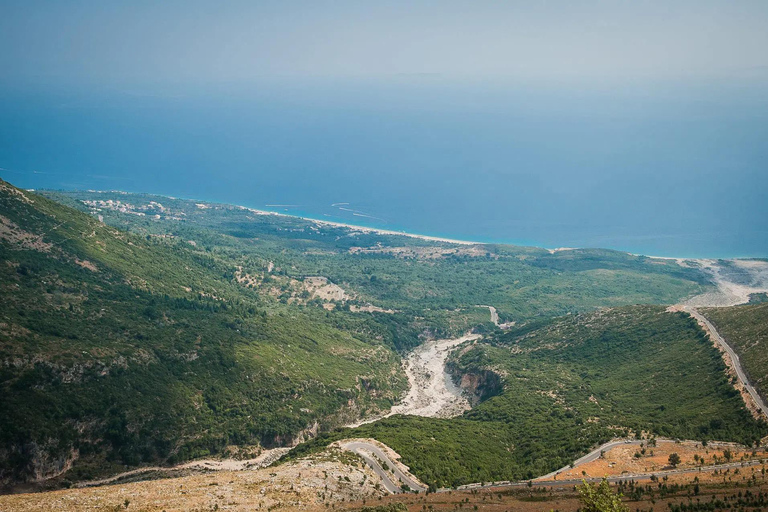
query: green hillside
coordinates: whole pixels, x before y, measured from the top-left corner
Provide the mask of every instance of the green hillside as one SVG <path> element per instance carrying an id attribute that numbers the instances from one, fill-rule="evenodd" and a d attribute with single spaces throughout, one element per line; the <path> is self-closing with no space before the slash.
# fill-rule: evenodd
<path id="1" fill-rule="evenodd" d="M 596 445 L 616 437 L 645 432 L 657 436 L 688 439 L 736 441 L 751 444 L 768 433 L 768 425 L 753 419 L 728 381 L 720 354 L 693 320 L 683 313 L 666 313 L 663 307 L 637 306 L 564 317 L 550 323 L 525 325 L 455 353 L 452 363 L 455 374 L 475 376 L 487 399 L 459 418 L 442 420 L 398 416 L 350 431 L 335 432 L 297 450 L 298 454 L 339 437 L 374 437 L 394 448 L 416 475 L 434 486 L 453 486 L 469 483 L 533 478 L 564 466 Z"/>
<path id="2" fill-rule="evenodd" d="M 317 421 L 332 426 L 341 413 L 355 418 L 361 411 L 389 406 L 406 386 L 388 328 L 366 318 L 349 324 L 322 309 L 302 311 L 269 305 L 231 282 L 231 269 L 190 246 L 163 244 L 114 229 L 85 214 L 0 182 L 0 368 L 0 482 L 9 483 L 54 475 L 74 462 L 67 479 L 87 478 L 126 465 L 178 461 L 220 452 L 229 445 L 281 444 Z"/>
<path id="3" fill-rule="evenodd" d="M 744 369 L 757 390 L 764 399 L 768 396 L 768 301 L 752 305 L 747 305 L 723 308 L 701 308 L 700 312 L 710 320 L 719 332 L 734 349 L 738 354 Z"/>
<path id="4" fill-rule="evenodd" d="M 488 318 L 487 311 L 479 311 L 474 306 L 480 304 L 495 305 L 502 321 L 518 321 L 585 311 L 599 307 L 651 303 L 670 304 L 712 288 L 707 277 L 697 270 L 680 266 L 673 260 L 652 259 L 611 250 L 585 249 L 551 252 L 545 249 L 504 245 L 453 245 L 400 236 L 389 236 L 325 225 L 286 216 L 264 215 L 241 207 L 147 195 L 110 192 L 47 192 L 51 197 L 96 215 L 102 215 L 106 223 L 146 236 L 172 243 L 186 241 L 256 275 L 264 275 L 269 261 L 277 268 L 266 285 L 260 281 L 253 286 L 263 291 L 278 281 L 281 286 L 280 300 L 288 301 L 292 292 L 289 278 L 301 279 L 305 276 L 326 276 L 355 296 L 348 304 L 372 304 L 421 318 L 438 335 L 456 334 Z"/>
<path id="5" fill-rule="evenodd" d="M 388 408 L 408 386 L 400 367 L 400 354 L 428 338 L 457 335 L 472 329 L 500 336 L 481 303 L 497 306 L 502 321 L 545 324 L 552 316 L 636 303 L 672 303 L 712 287 L 703 273 L 668 260 L 656 260 L 614 251 L 592 249 L 552 252 L 543 249 L 495 245 L 456 245 L 355 230 L 219 204 L 117 192 L 24 192 L 0 181 L 0 289 L 0 484 L 34 481 L 61 474 L 74 481 L 146 464 L 161 464 L 228 452 L 233 447 L 285 445 L 307 428 L 329 429 L 365 414 Z M 452 443 L 456 422 L 393 418 L 369 428 L 390 432 L 388 425 L 410 422 L 401 432 L 415 432 L 418 427 L 445 429 L 445 440 Z M 507 443 L 517 444 L 516 432 L 467 417 L 467 424 Z M 498 470 L 506 474 L 526 474 L 552 462 L 534 465 L 524 458 Z M 446 481 L 456 470 L 450 465 L 432 481 Z M 433 455 L 425 455 L 420 467 L 427 472 Z M 477 474 L 466 469 L 459 478 L 465 480 Z"/>

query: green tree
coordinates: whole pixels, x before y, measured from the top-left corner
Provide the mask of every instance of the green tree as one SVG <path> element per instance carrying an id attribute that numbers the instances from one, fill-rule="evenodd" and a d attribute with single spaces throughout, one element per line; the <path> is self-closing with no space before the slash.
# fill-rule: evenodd
<path id="1" fill-rule="evenodd" d="M 579 486 L 578 490 L 582 505 L 581 510 L 585 512 L 628 512 L 629 508 L 621 502 L 622 495 L 613 492 L 607 480 L 603 479 L 599 484 L 590 484 L 583 480 L 583 485 Z"/>
<path id="2" fill-rule="evenodd" d="M 676 467 L 681 461 L 681 460 L 680 456 L 676 453 L 672 453 L 671 455 L 670 453 L 668 460 L 670 464 L 674 467 Z"/>

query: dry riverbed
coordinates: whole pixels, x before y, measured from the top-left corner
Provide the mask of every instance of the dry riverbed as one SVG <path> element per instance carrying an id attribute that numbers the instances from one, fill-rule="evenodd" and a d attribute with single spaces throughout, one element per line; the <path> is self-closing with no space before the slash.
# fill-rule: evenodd
<path id="1" fill-rule="evenodd" d="M 428 341 L 418 347 L 407 356 L 402 365 L 410 383 L 409 391 L 400 403 L 396 405 L 385 415 L 367 419 L 347 426 L 354 427 L 397 414 L 447 418 L 457 416 L 472 407 L 459 387 L 455 385 L 445 369 L 445 363 L 451 351 L 462 343 L 480 338 L 479 334 L 468 334 L 459 338 Z"/>

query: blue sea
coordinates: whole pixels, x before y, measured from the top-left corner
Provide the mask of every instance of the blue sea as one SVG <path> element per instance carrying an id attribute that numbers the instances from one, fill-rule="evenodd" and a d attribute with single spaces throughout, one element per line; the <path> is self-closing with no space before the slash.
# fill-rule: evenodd
<path id="1" fill-rule="evenodd" d="M 0 94 L 0 177 L 24 188 L 124 190 L 224 202 L 322 219 L 452 238 L 553 247 L 604 247 L 651 255 L 686 257 L 768 257 L 768 89 L 764 82 L 691 84 L 546 84 L 449 82 L 437 76 L 401 76 L 378 80 L 272 79 L 244 86 L 137 86 L 4 88 Z"/>

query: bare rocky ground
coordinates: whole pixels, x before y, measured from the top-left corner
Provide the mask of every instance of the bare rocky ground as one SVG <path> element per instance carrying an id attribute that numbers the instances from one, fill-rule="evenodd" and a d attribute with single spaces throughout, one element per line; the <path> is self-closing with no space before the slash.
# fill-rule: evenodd
<path id="1" fill-rule="evenodd" d="M 634 474 L 649 473 L 671 469 L 668 459 L 672 453 L 677 453 L 682 459 L 676 468 L 685 469 L 702 467 L 704 471 L 706 466 L 735 461 L 763 460 L 766 456 L 765 449 L 753 450 L 734 443 L 710 443 L 707 447 L 696 441 L 657 440 L 655 446 L 621 445 L 606 451 L 602 457 L 562 472 L 557 475 L 558 480 L 578 479 L 589 477 L 599 478 L 613 476 L 620 476 L 627 473 Z"/>
<path id="2" fill-rule="evenodd" d="M 712 281 L 717 285 L 717 290 L 692 297 L 686 301 L 685 305 L 697 307 L 711 307 L 732 306 L 749 302 L 751 294 L 768 292 L 768 261 L 760 260 L 678 260 L 678 263 L 684 266 L 700 268 L 711 276 Z"/>
<path id="3" fill-rule="evenodd" d="M 390 414 L 406 414 L 419 416 L 447 418 L 457 416 L 470 408 L 469 402 L 461 393 L 460 389 L 455 386 L 445 371 L 445 362 L 451 351 L 459 345 L 467 341 L 478 339 L 480 335 L 469 334 L 460 338 L 430 341 L 420 346 L 408 355 L 405 362 L 405 370 L 409 380 L 410 388 L 408 393 L 402 402 L 392 408 Z"/>
<path id="4" fill-rule="evenodd" d="M 578 498 L 578 493 L 573 484 L 560 484 L 553 482 L 548 486 L 515 488 L 493 487 L 475 490 L 445 492 L 426 494 L 399 494 L 385 497 L 376 504 L 392 505 L 403 504 L 410 512 L 425 511 L 443 511 L 448 512 L 480 510 L 486 512 L 543 512 L 547 511 L 576 512 L 584 509 Z M 708 504 L 713 498 L 719 500 L 728 499 L 735 501 L 738 493 L 744 494 L 748 490 L 754 495 L 768 493 L 768 480 L 764 465 L 717 472 L 704 470 L 695 474 L 670 475 L 667 479 L 659 478 L 659 482 L 651 482 L 648 478 L 637 481 L 638 486 L 651 486 L 654 490 L 653 498 L 646 493 L 639 500 L 629 497 L 630 490 L 625 488 L 623 502 L 633 511 L 667 511 L 671 505 L 697 503 Z M 345 502 L 336 506 L 335 510 L 358 510 L 365 505 L 360 502 Z M 683 487 L 662 497 L 658 491 L 661 484 L 670 487 L 677 484 Z M 739 510 L 762 510 L 759 508 L 745 508 Z M 720 508 L 717 510 L 728 510 L 731 508 Z"/>
<path id="5" fill-rule="evenodd" d="M 480 335 L 468 334 L 459 338 L 428 341 L 411 352 L 403 362 L 403 367 L 409 381 L 410 387 L 406 396 L 385 415 L 367 419 L 348 426 L 353 427 L 372 422 L 382 418 L 397 414 L 447 418 L 457 416 L 471 408 L 469 401 L 462 393 L 460 388 L 454 384 L 445 370 L 445 362 L 451 351 L 459 345 L 465 342 L 478 339 Z"/>
<path id="6" fill-rule="evenodd" d="M 165 473 L 172 474 L 181 472 L 185 470 L 208 471 L 237 471 L 261 469 L 270 465 L 279 459 L 288 452 L 291 448 L 274 448 L 276 449 L 265 450 L 257 457 L 249 459 L 205 459 L 192 461 L 171 467 L 146 467 L 126 472 L 104 479 L 80 483 L 77 487 L 90 487 L 114 483 L 147 474 Z"/>
<path id="7" fill-rule="evenodd" d="M 0 496 L 0 511 L 21 511 L 91 511 L 124 510 L 167 511 L 311 509 L 329 504 L 378 500 L 387 493 L 380 478 L 358 457 L 335 444 L 322 454 L 275 467 L 265 467 L 280 457 L 287 449 L 269 450 L 252 459 L 197 460 L 170 468 L 145 468 L 121 474 L 111 478 L 83 484 L 81 488 L 42 493 Z M 450 417 L 458 415 L 470 408 L 470 404 L 445 371 L 445 362 L 450 352 L 460 344 L 480 337 L 469 334 L 460 338 L 429 341 L 412 352 L 403 363 L 410 385 L 407 396 L 386 415 L 408 414 L 432 417 Z M 396 465 L 401 466 L 398 455 L 388 447 L 372 440 L 366 440 L 379 445 Z M 141 477 L 144 481 L 120 483 Z M 190 475 L 178 476 L 186 471 L 195 471 Z M 402 465 L 401 470 L 408 473 L 408 468 Z"/>
<path id="8" fill-rule="evenodd" d="M 386 493 L 381 484 L 381 479 L 359 458 L 336 445 L 320 455 L 272 468 L 256 469 L 278 457 L 282 453 L 266 454 L 258 459 L 243 461 L 225 460 L 195 461 L 175 470 L 188 469 L 205 472 L 181 477 L 24 495 L 0 496 L 0 510 L 18 511 L 143 510 L 149 511 L 200 510 L 320 509 L 332 504 L 344 506 L 348 503 L 378 503 Z M 415 349 L 403 363 L 410 385 L 408 395 L 386 415 L 407 414 L 431 417 L 451 417 L 459 415 L 470 408 L 470 404 L 445 372 L 445 362 L 450 352 L 460 344 L 479 338 L 478 334 L 455 339 L 430 341 Z M 718 290 L 690 298 L 685 304 L 693 306 L 723 306 L 747 303 L 752 293 L 768 292 L 768 262 L 757 260 L 685 260 L 681 264 L 698 266 L 710 274 Z M 616 452 L 608 459 L 600 459 L 587 468 L 579 467 L 579 471 L 612 473 L 613 468 L 617 469 L 635 465 L 634 452 L 627 463 L 628 454 Z M 668 447 L 664 446 L 654 458 L 641 461 L 655 468 L 660 466 Z M 683 455 L 700 451 L 686 446 L 677 446 Z M 158 476 L 168 468 L 156 468 Z"/>
<path id="9" fill-rule="evenodd" d="M 386 494 L 381 485 L 381 479 L 358 457 L 337 447 L 332 447 L 321 454 L 272 468 L 244 471 L 224 470 L 173 478 L 40 493 L 0 496 L 0 510 L 9 512 L 88 511 L 115 511 L 119 510 L 155 512 L 228 510 L 235 511 L 313 509 L 324 508 L 324 503 L 373 502 Z"/>

